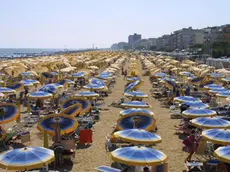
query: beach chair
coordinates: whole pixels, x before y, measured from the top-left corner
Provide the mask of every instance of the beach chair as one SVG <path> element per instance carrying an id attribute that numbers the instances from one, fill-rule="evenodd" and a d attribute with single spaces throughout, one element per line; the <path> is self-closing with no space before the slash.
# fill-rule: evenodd
<path id="1" fill-rule="evenodd" d="M 215 159 L 213 160 L 207 160 L 207 162 L 205 162 L 205 171 L 217 171 L 217 168 L 220 163 L 220 161 Z"/>
<path id="2" fill-rule="evenodd" d="M 194 161 L 192 162 L 187 162 L 185 163 L 185 167 L 187 172 L 203 172 L 203 163 L 202 162 Z"/>
<path id="3" fill-rule="evenodd" d="M 104 166 L 102 166 L 96 167 L 95 170 L 97 170 L 99 172 L 121 172 L 121 170 L 111 167 L 107 166 L 102 165 Z"/>

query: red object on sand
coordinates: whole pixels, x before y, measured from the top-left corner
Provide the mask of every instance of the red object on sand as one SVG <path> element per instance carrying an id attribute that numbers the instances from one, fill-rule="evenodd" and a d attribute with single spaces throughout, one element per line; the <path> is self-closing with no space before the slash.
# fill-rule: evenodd
<path id="1" fill-rule="evenodd" d="M 80 144 L 91 143 L 93 142 L 92 137 L 92 130 L 90 129 L 86 130 L 80 130 Z"/>

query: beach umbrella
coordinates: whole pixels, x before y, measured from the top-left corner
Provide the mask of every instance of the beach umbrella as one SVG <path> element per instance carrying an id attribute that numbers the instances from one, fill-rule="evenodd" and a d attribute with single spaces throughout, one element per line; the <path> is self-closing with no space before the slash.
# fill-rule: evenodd
<path id="1" fill-rule="evenodd" d="M 20 112 L 17 106 L 11 103 L 0 103 L 0 124 L 2 124 L 10 122 L 17 119 L 19 117 L 20 113 Z"/>
<path id="2" fill-rule="evenodd" d="M 230 127 L 230 122 L 221 118 L 217 117 L 198 117 L 200 118 L 196 118 L 189 121 L 193 124 L 191 125 L 193 125 L 200 128 L 210 129 L 211 128 L 225 128 Z"/>
<path id="3" fill-rule="evenodd" d="M 140 115 L 138 114 L 143 115 L 141 114 L 148 115 L 153 115 L 155 114 L 151 111 L 147 109 L 137 108 L 129 108 L 131 109 L 126 109 L 122 111 L 120 111 L 120 115 L 122 116 L 127 115 Z"/>
<path id="4" fill-rule="evenodd" d="M 222 78 L 221 80 L 225 82 L 230 82 L 230 78 Z"/>
<path id="5" fill-rule="evenodd" d="M 59 81 L 55 84 L 58 84 L 58 87 L 60 85 L 64 87 L 66 85 L 68 85 L 68 81 L 65 79 Z"/>
<path id="6" fill-rule="evenodd" d="M 29 98 L 34 99 L 48 99 L 53 97 L 54 96 L 50 93 L 43 91 L 35 91 L 37 92 L 33 92 L 28 95 Z"/>
<path id="7" fill-rule="evenodd" d="M 35 76 L 35 74 L 33 72 L 29 71 L 27 72 L 21 72 L 20 75 L 24 77 Z"/>
<path id="8" fill-rule="evenodd" d="M 201 100 L 197 98 L 190 96 L 178 96 L 180 97 L 176 97 L 175 96 L 174 101 L 182 102 L 186 102 L 193 101 L 191 102 L 197 101 L 201 102 Z"/>
<path id="9" fill-rule="evenodd" d="M 107 86 L 106 85 L 103 80 L 96 78 L 92 78 L 89 80 L 90 84 L 94 84 L 103 86 Z"/>
<path id="10" fill-rule="evenodd" d="M 73 72 L 72 77 L 77 78 L 81 78 L 86 76 L 87 74 L 87 72 L 83 71 L 79 71 L 81 72 L 74 73 Z"/>
<path id="11" fill-rule="evenodd" d="M 127 77 L 127 81 L 132 82 L 137 81 L 135 80 L 140 80 L 140 78 L 138 77 Z"/>
<path id="12" fill-rule="evenodd" d="M 124 92 L 128 92 L 138 88 L 141 84 L 142 81 L 140 80 L 136 80 L 136 81 L 129 83 L 124 90 Z"/>
<path id="13" fill-rule="evenodd" d="M 167 161 L 167 156 L 162 152 L 161 151 L 146 147 L 136 146 L 132 146 L 134 147 L 125 147 L 119 148 L 112 152 L 111 153 L 112 160 L 113 160 L 116 162 L 124 164 L 131 166 L 149 166 L 158 165 L 162 164 Z"/>
<path id="14" fill-rule="evenodd" d="M 211 77 L 214 78 L 220 78 L 224 77 L 224 74 L 218 73 L 211 73 Z"/>
<path id="15" fill-rule="evenodd" d="M 77 103 L 75 104 L 74 104 L 61 111 L 60 114 L 70 115 L 71 116 L 75 116 L 79 114 L 82 110 L 82 105 L 83 104 Z"/>
<path id="16" fill-rule="evenodd" d="M 10 88 L 6 87 L 0 87 L 0 93 L 7 94 L 15 94 L 16 92 L 16 91 Z"/>
<path id="17" fill-rule="evenodd" d="M 131 114 L 129 115 L 125 115 L 118 119 L 117 124 L 117 130 L 133 129 L 134 128 L 143 129 L 149 131 L 153 130 L 155 126 L 156 121 L 153 117 L 152 115 L 139 115 L 141 114 L 135 115 Z"/>
<path id="18" fill-rule="evenodd" d="M 208 109 L 202 109 L 198 108 L 196 109 L 192 109 L 186 110 L 182 112 L 182 116 L 187 118 L 191 118 L 204 117 L 216 116 L 216 111 L 215 111 Z"/>
<path id="19" fill-rule="evenodd" d="M 223 91 L 225 92 L 221 92 L 215 95 L 218 97 L 226 98 L 230 96 L 230 91 Z"/>
<path id="20" fill-rule="evenodd" d="M 77 97 L 87 97 L 88 98 L 99 97 L 99 94 L 94 92 L 87 91 L 84 91 L 80 92 L 74 95 Z"/>
<path id="21" fill-rule="evenodd" d="M 144 102 L 140 101 L 132 101 L 128 102 L 125 102 L 120 104 L 121 107 L 128 108 L 148 108 L 152 107 L 148 104 Z"/>
<path id="22" fill-rule="evenodd" d="M 217 94 L 228 91 L 230 90 L 226 89 L 223 87 L 224 88 L 211 89 L 208 91 L 211 93 L 217 93 Z"/>
<path id="23" fill-rule="evenodd" d="M 185 102 L 181 103 L 189 106 L 189 109 L 193 109 L 198 108 L 202 109 L 209 108 L 209 105 L 201 102 L 199 101 L 187 101 L 189 102 Z"/>
<path id="24" fill-rule="evenodd" d="M 214 156 L 218 157 L 216 158 L 219 159 L 221 162 L 230 163 L 230 146 L 224 146 L 217 148 L 214 152 Z"/>
<path id="25" fill-rule="evenodd" d="M 49 164 L 54 161 L 54 151 L 52 150 L 41 147 L 23 147 L 25 148 L 15 149 L 7 151 L 0 155 L 0 167 L 9 170 L 29 170 L 34 169 L 43 168 Z"/>
<path id="26" fill-rule="evenodd" d="M 39 84 L 40 82 L 36 80 L 30 79 L 25 79 L 27 80 L 22 80 L 21 83 L 25 85 L 28 84 Z"/>
<path id="27" fill-rule="evenodd" d="M 57 123 L 60 128 L 60 134 L 62 135 L 70 133 L 77 129 L 78 125 L 78 123 L 76 119 L 72 116 L 61 114 L 52 114 L 54 115 L 50 115 L 46 116 L 39 121 L 38 124 L 37 128 L 42 132 L 46 131 L 49 134 L 53 136 L 55 135 L 55 129 L 54 125 Z"/>
<path id="28" fill-rule="evenodd" d="M 82 105 L 82 109 L 80 113 L 80 115 L 84 115 L 82 114 L 89 112 L 91 109 L 92 108 L 90 102 L 87 100 L 83 98 L 77 97 L 73 98 L 68 99 L 62 103 L 60 107 L 61 107 L 62 111 L 63 110 L 67 108 L 72 105 L 76 104 L 80 104 Z"/>
<path id="29" fill-rule="evenodd" d="M 164 77 L 168 77 L 169 75 L 165 73 L 158 72 L 153 75 L 156 77 L 163 78 Z"/>
<path id="30" fill-rule="evenodd" d="M 106 80 L 111 78 L 113 75 L 111 72 L 105 71 L 103 72 L 102 72 L 96 77 L 98 78 Z"/>
<path id="31" fill-rule="evenodd" d="M 206 130 L 202 132 L 202 137 L 206 140 L 213 142 L 215 144 L 226 145 L 230 145 L 230 129 L 208 129 L 210 130 Z"/>
<path id="32" fill-rule="evenodd" d="M 193 77 L 195 78 L 191 77 L 190 76 L 191 80 L 189 80 L 189 82 L 195 85 L 199 85 L 204 79 L 204 77 Z"/>
<path id="33" fill-rule="evenodd" d="M 67 79 L 67 81 L 69 85 L 74 84 L 76 83 L 70 79 Z"/>
<path id="34" fill-rule="evenodd" d="M 52 84 L 48 84 L 43 86 L 38 90 L 41 91 L 47 92 L 53 94 L 57 93 L 58 88 L 57 85 Z"/>
<path id="35" fill-rule="evenodd" d="M 162 140 L 160 136 L 155 133 L 152 133 L 142 129 L 128 129 L 126 130 L 118 131 L 114 133 L 114 136 L 117 138 L 126 142 L 129 142 L 137 144 L 146 144 L 146 145 L 158 143 Z"/>
<path id="36" fill-rule="evenodd" d="M 205 85 L 204 88 L 209 89 L 223 89 L 225 88 L 220 85 L 216 84 L 207 84 L 209 85 Z"/>
<path id="37" fill-rule="evenodd" d="M 9 88 L 16 91 L 16 92 L 19 91 L 20 91 L 24 89 L 24 85 L 22 83 L 18 83 L 11 86 L 6 87 Z"/>
<path id="38" fill-rule="evenodd" d="M 124 95 L 127 97 L 131 97 L 144 98 L 148 98 L 148 95 L 142 92 L 138 91 L 133 91 L 129 92 L 125 92 Z"/>
<path id="39" fill-rule="evenodd" d="M 102 90 L 108 88 L 104 85 L 92 84 L 88 84 L 84 86 L 83 87 L 83 88 L 91 90 Z"/>
<path id="40" fill-rule="evenodd" d="M 183 71 L 184 72 L 179 72 L 179 75 L 186 76 L 188 77 L 189 76 L 193 74 L 191 72 Z"/>

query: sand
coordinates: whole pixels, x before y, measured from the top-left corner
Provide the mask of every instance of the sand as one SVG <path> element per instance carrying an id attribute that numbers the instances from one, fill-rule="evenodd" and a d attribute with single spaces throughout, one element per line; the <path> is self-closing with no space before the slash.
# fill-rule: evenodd
<path id="1" fill-rule="evenodd" d="M 105 137 L 113 131 L 114 122 L 115 123 L 119 117 L 119 113 L 122 109 L 117 108 L 113 107 L 108 107 L 113 101 L 117 101 L 121 98 L 126 82 L 123 77 L 119 74 L 116 80 L 116 83 L 111 94 L 109 94 L 109 97 L 105 98 L 105 104 L 101 107 L 110 109 L 107 111 L 102 111 L 100 117 L 100 121 L 94 125 L 93 143 L 90 147 L 76 150 L 76 156 L 74 160 L 73 159 L 73 164 L 69 166 L 68 171 L 89 172 L 95 172 L 94 168 L 101 165 L 107 165 L 109 166 L 113 163 L 110 157 L 110 153 L 106 152 L 105 147 Z M 184 161 L 187 155 L 188 154 L 182 151 L 182 140 L 179 139 L 177 135 L 175 135 L 174 124 L 178 124 L 180 120 L 170 119 L 169 110 L 161 107 L 159 102 L 151 97 L 144 100 L 152 106 L 151 110 L 155 113 L 155 118 L 157 119 L 158 133 L 162 138 L 162 142 L 153 147 L 162 151 L 168 156 L 169 170 L 171 172 L 179 172 L 184 170 Z M 43 136 L 37 129 L 35 125 L 31 131 L 31 143 L 28 145 L 40 146 L 44 145 L 42 140 Z M 151 84 L 148 76 L 141 76 L 145 83 L 140 87 L 140 91 L 142 91 L 150 95 Z"/>

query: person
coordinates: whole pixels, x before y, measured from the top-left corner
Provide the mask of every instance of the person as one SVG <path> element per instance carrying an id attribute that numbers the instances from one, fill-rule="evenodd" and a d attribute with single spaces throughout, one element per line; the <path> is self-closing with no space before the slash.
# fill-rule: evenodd
<path id="1" fill-rule="evenodd" d="M 150 171 L 149 167 L 144 167 L 143 170 L 143 172 L 150 172 Z"/>
<path id="2" fill-rule="evenodd" d="M 126 79 L 127 75 L 127 70 L 125 70 L 124 73 L 124 79 Z"/>
<path id="3" fill-rule="evenodd" d="M 188 96 L 190 96 L 190 87 L 188 86 L 185 91 L 185 95 Z"/>
<path id="4" fill-rule="evenodd" d="M 189 105 L 188 105 L 184 103 L 182 103 L 180 107 L 181 113 L 189 108 Z"/>

